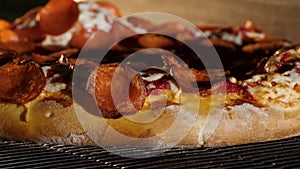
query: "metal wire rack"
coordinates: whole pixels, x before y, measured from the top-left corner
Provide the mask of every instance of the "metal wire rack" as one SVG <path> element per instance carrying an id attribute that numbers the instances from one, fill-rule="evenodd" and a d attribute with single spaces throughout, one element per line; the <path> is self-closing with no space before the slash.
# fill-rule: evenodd
<path id="1" fill-rule="evenodd" d="M 175 148 L 169 149 L 158 155 L 146 158 L 130 158 L 113 154 L 100 147 L 90 146 L 57 145 L 51 144 L 23 142 L 0 140 L 0 168 L 88 168 L 242 168 L 300 168 L 300 137 L 294 137 L 285 139 L 260 143 L 256 143 L 232 146 L 207 148 Z M 112 149 L 118 150 L 120 154 L 137 153 L 142 157 L 146 154 L 152 153 L 156 153 L 157 149 L 147 149 L 128 147 L 116 147 Z"/>

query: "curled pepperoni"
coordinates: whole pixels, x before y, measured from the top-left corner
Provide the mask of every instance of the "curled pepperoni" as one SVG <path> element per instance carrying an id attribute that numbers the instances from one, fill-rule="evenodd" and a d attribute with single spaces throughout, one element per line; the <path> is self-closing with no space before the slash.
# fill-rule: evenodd
<path id="1" fill-rule="evenodd" d="M 79 14 L 79 10 L 77 4 L 72 0 L 50 0 L 45 6 L 45 7 L 41 9 L 38 16 L 39 16 L 39 20 L 38 24 L 41 30 L 46 33 L 54 35 L 58 35 L 63 33 L 70 29 L 75 23 L 77 20 Z"/>
<path id="2" fill-rule="evenodd" d="M 102 116 L 108 118 L 117 118 L 121 116 L 121 114 L 131 114 L 136 112 L 141 109 L 145 101 L 146 95 L 145 85 L 140 75 L 136 74 L 131 80 L 129 76 L 132 72 L 126 68 L 119 66 L 119 64 L 107 64 L 103 65 L 100 65 L 98 69 L 91 75 L 89 84 L 87 89 L 95 95 L 97 105 L 102 112 Z M 113 77 L 117 79 L 112 83 Z M 129 86 L 125 84 L 130 84 Z"/>
<path id="3" fill-rule="evenodd" d="M 71 49 L 66 49 L 58 51 L 48 55 L 46 55 L 35 53 L 31 53 L 26 55 L 27 58 L 29 58 L 36 63 L 41 64 L 57 63 L 57 62 L 59 63 L 68 64 L 69 62 L 69 57 L 78 53 L 78 49 L 74 48 L 69 48 Z"/>
<path id="4" fill-rule="evenodd" d="M 38 96 L 42 91 L 45 85 L 45 77 L 39 65 L 32 63 L 23 63 L 10 62 L 0 67 L 0 100 L 14 103 L 23 104 L 28 102 L 32 100 Z"/>

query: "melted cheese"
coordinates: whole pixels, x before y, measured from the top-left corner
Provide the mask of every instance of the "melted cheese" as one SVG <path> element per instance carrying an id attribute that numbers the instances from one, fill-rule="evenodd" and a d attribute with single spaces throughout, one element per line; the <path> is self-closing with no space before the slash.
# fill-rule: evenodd
<path id="1" fill-rule="evenodd" d="M 296 68 L 286 72 L 282 74 L 276 73 L 265 75 L 254 76 L 253 78 L 245 81 L 244 86 L 247 86 L 247 90 L 254 98 L 260 105 L 281 109 L 290 110 L 296 109 L 300 104 L 300 92 L 296 88 L 300 83 L 300 74 L 296 72 Z M 251 83 L 258 83 L 255 85 L 251 85 Z"/>
<path id="2" fill-rule="evenodd" d="M 112 27 L 111 23 L 116 19 L 116 17 L 112 12 L 105 8 L 98 5 L 97 3 L 91 1 L 89 2 L 83 2 L 78 3 L 79 13 L 78 20 L 76 24 L 74 24 L 74 26 L 64 33 L 59 35 L 47 35 L 45 39 L 42 43 L 43 46 L 53 45 L 57 45 L 64 46 L 68 45 L 72 38 L 74 33 L 78 30 L 78 26 L 81 25 L 86 31 L 91 32 L 95 30 L 101 30 L 107 33 L 111 31 Z M 129 21 L 125 19 L 122 19 L 117 21 L 127 27 L 131 30 L 136 33 L 141 34 L 147 33 L 147 30 L 142 28 L 137 27 L 133 25 Z M 26 23 L 26 25 L 21 27 L 29 26 L 34 23 L 29 22 L 31 23 Z"/>
<path id="3" fill-rule="evenodd" d="M 24 23 L 17 25 L 16 26 L 17 29 L 30 28 L 31 28 L 37 25 L 37 23 L 35 19 L 29 19 L 24 22 Z"/>
<path id="4" fill-rule="evenodd" d="M 143 110 L 145 111 L 150 109 L 152 105 L 154 105 L 157 103 L 162 103 L 166 105 L 168 103 L 174 104 L 178 104 L 181 102 L 181 98 L 182 92 L 173 81 L 169 80 L 168 82 L 170 85 L 170 89 L 163 89 L 163 93 L 157 95 L 157 94 L 150 94 L 146 99 L 143 106 Z M 150 83 L 145 87 L 148 89 L 153 88 L 157 88 L 151 83 Z M 157 89 L 160 90 L 162 89 Z"/>
<path id="5" fill-rule="evenodd" d="M 83 26 L 86 30 L 94 29 L 101 30 L 108 32 L 111 30 L 111 25 L 108 23 L 110 23 L 116 18 L 108 9 L 101 7 L 96 3 L 92 2 L 85 2 L 83 3 L 79 3 L 78 7 L 80 12 L 79 18 L 78 19 L 79 21 Z"/>
<path id="6" fill-rule="evenodd" d="M 232 42 L 238 45 L 242 45 L 242 43 L 243 43 L 241 34 L 235 35 L 230 33 L 224 32 L 221 37 L 222 40 L 224 40 Z"/>
<path id="7" fill-rule="evenodd" d="M 62 90 L 66 89 L 66 87 L 67 87 L 65 83 L 55 82 L 56 83 L 51 83 L 51 81 L 55 78 L 61 77 L 60 76 L 59 74 L 55 74 L 51 77 L 46 78 L 46 83 L 45 88 L 44 86 L 44 91 L 48 92 L 52 92 L 52 93 L 61 91 Z M 52 69 L 50 66 L 43 66 L 42 69 L 45 75 L 45 77 L 47 77 L 47 72 Z"/>
<path id="8" fill-rule="evenodd" d="M 42 43 L 43 46 L 54 45 L 66 46 L 70 41 L 71 40 L 73 35 L 75 31 L 75 28 L 71 28 L 70 30 L 62 34 L 56 36 L 52 35 L 48 35 L 46 36 L 44 41 Z"/>
<path id="9" fill-rule="evenodd" d="M 247 32 L 245 33 L 247 37 L 254 39 L 262 39 L 266 38 L 266 37 L 264 33 L 254 32 Z"/>
<path id="10" fill-rule="evenodd" d="M 161 79 L 164 75 L 163 73 L 157 73 L 155 74 L 151 74 L 151 75 L 146 77 L 142 76 L 142 79 L 149 82 L 154 81 Z"/>

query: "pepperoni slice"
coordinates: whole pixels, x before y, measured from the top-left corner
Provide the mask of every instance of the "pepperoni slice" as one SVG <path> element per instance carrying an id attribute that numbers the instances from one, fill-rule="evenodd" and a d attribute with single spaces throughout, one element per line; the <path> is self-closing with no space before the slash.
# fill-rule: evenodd
<path id="1" fill-rule="evenodd" d="M 102 112 L 102 116 L 108 118 L 117 118 L 121 116 L 121 114 L 132 114 L 136 112 L 141 109 L 143 105 L 146 98 L 146 94 L 145 85 L 140 75 L 136 74 L 131 80 L 129 75 L 134 72 L 128 68 L 124 68 L 116 64 L 103 64 L 105 65 L 100 65 L 98 69 L 91 75 L 88 89 L 95 95 L 97 105 Z M 113 79 L 119 79 L 112 82 Z M 90 90 L 94 88 L 94 91 Z"/>
<path id="2" fill-rule="evenodd" d="M 41 30 L 46 33 L 53 35 L 58 35 L 63 33 L 70 29 L 75 23 L 77 20 L 79 14 L 79 10 L 77 4 L 72 0 L 50 0 L 45 6 L 45 7 L 40 10 L 39 15 L 39 20 L 38 24 Z"/>
<path id="3" fill-rule="evenodd" d="M 44 75 L 39 65 L 32 63 L 27 63 L 23 64 L 14 62 L 10 62 L 0 67 L 0 100 L 14 103 L 23 104 L 28 102 L 32 100 L 38 96 L 42 91 L 45 85 L 46 80 Z"/>

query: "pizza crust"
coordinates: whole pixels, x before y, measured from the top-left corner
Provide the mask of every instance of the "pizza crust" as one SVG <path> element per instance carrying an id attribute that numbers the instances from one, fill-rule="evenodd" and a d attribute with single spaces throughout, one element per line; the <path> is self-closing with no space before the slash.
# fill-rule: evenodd
<path id="1" fill-rule="evenodd" d="M 3 123 L 0 123 L 0 137 L 18 141 L 24 141 L 43 142 L 61 144 L 84 145 L 111 146 L 123 146 L 127 145 L 152 147 L 157 145 L 160 147 L 168 147 L 169 143 L 167 140 L 172 141 L 174 135 L 168 135 L 160 138 L 160 133 L 170 125 L 174 119 L 174 116 L 179 108 L 179 106 L 169 106 L 161 115 L 158 119 L 151 123 L 138 125 L 123 117 L 118 119 L 107 119 L 88 113 L 76 103 L 70 106 L 66 107 L 52 100 L 47 100 L 45 101 L 34 101 L 27 105 L 27 113 L 25 106 L 19 106 L 15 104 L 7 103 L 0 103 L 0 119 Z M 116 131 L 136 139 L 123 140 L 117 139 L 114 133 Z M 190 137 L 183 142 L 184 143 L 199 145 L 197 137 Z M 143 140 L 141 143 L 139 138 L 150 138 L 155 136 L 159 136 L 154 139 Z M 26 111 L 27 120 L 23 120 L 23 116 Z M 193 135 L 197 135 L 198 130 L 193 130 Z"/>
<path id="2" fill-rule="evenodd" d="M 0 117 L 1 121 L 0 128 L 0 134 L 2 138 L 20 141 L 36 141 L 53 143 L 66 144 L 93 144 L 91 140 L 87 137 L 77 120 L 75 116 L 74 111 L 72 107 L 64 107 L 54 101 L 47 101 L 43 102 L 38 102 L 33 105 L 29 105 L 28 109 L 24 105 L 19 106 L 14 104 L 8 103 L 0 103 Z M 27 116 L 27 120 L 23 119 L 23 116 Z"/>
<path id="3" fill-rule="evenodd" d="M 282 110 L 278 110 L 270 108 L 262 108 L 256 107 L 249 103 L 245 103 L 241 105 L 227 107 L 224 111 L 220 122 L 218 126 L 212 134 L 203 133 L 203 137 L 205 141 L 205 146 L 219 146 L 241 144 L 255 142 L 261 142 L 299 135 L 300 133 L 300 117 L 299 110 L 295 110 L 294 112 L 286 112 Z M 208 128 L 204 128 L 204 132 L 210 129 Z"/>
<path id="4" fill-rule="evenodd" d="M 43 142 L 61 144 L 84 145 L 111 146 L 131 146 L 154 147 L 172 147 L 179 137 L 175 136 L 183 133 L 174 133 L 170 135 L 164 135 L 163 132 L 170 128 L 177 114 L 181 107 L 178 105 L 168 106 L 162 114 L 154 121 L 147 124 L 140 124 L 132 122 L 126 118 L 112 119 L 108 120 L 91 114 L 87 112 L 76 103 L 69 107 L 65 107 L 58 103 L 52 100 L 36 101 L 27 105 L 27 114 L 24 115 L 26 108 L 15 104 L 5 103 L 0 103 L 0 136 L 6 139 L 10 139 L 20 141 L 26 141 Z M 216 108 L 212 109 L 209 113 L 207 111 L 206 102 L 202 100 L 202 106 L 200 103 L 199 113 L 194 122 L 195 125 L 189 131 L 184 138 L 179 140 L 177 146 L 193 147 L 198 146 L 222 146 L 266 141 L 294 136 L 300 134 L 300 116 L 298 112 L 287 112 L 276 110 L 269 108 L 259 108 L 247 103 L 241 105 L 229 106 L 224 109 Z M 116 133 L 128 136 L 127 139 L 121 139 Z M 184 126 L 191 121 L 182 121 L 179 125 Z M 190 113 L 194 111 L 185 109 L 184 113 Z M 191 101 L 190 104 L 195 106 L 195 102 Z M 217 125 L 210 125 L 215 122 Z M 76 113 L 74 108 L 76 106 Z"/>

